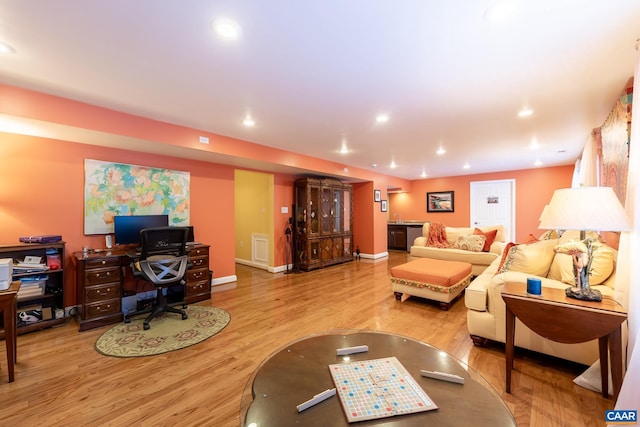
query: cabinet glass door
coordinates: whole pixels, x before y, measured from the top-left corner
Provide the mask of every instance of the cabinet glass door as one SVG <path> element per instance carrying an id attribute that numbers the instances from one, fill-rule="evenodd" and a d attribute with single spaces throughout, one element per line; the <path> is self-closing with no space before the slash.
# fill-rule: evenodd
<path id="1" fill-rule="evenodd" d="M 321 203 L 322 203 L 320 211 L 321 215 L 321 233 L 328 234 L 332 232 L 331 220 L 332 200 L 332 192 L 330 187 L 322 187 L 321 192 Z"/>
<path id="2" fill-rule="evenodd" d="M 320 188 L 316 186 L 310 186 L 309 191 L 309 220 L 310 234 L 315 234 L 319 233 L 319 221 L 320 197 Z"/>
<path id="3" fill-rule="evenodd" d="M 343 189 L 343 211 L 342 209 L 343 232 L 347 232 L 351 231 L 351 203 L 352 199 L 351 194 L 351 189 Z"/>
<path id="4" fill-rule="evenodd" d="M 342 207 L 343 203 L 342 198 L 342 192 L 340 188 L 333 188 L 332 208 L 332 212 L 333 218 L 332 224 L 334 233 L 341 233 L 343 228 L 343 223 L 342 225 L 343 217 L 343 211 Z"/>

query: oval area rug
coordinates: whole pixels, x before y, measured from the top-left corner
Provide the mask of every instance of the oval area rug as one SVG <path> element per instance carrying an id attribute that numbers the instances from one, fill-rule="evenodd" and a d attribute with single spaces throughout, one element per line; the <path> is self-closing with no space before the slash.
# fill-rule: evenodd
<path id="1" fill-rule="evenodd" d="M 214 307 L 194 306 L 188 306 L 186 310 L 189 318 L 182 321 L 180 315 L 163 313 L 150 321 L 150 329 L 145 331 L 143 327 L 143 321 L 147 315 L 141 315 L 132 318 L 130 324 L 120 323 L 112 327 L 98 338 L 94 348 L 103 355 L 118 357 L 136 357 L 160 354 L 184 348 L 201 342 L 215 335 L 227 326 L 230 321 L 230 314 L 222 309 Z"/>

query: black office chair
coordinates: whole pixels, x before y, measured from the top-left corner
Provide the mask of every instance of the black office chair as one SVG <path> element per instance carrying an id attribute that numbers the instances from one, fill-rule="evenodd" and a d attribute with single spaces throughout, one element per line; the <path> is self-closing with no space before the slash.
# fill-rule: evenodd
<path id="1" fill-rule="evenodd" d="M 185 310 L 173 307 L 182 304 L 186 308 L 183 302 L 169 304 L 165 292 L 170 287 L 177 284 L 185 284 L 184 276 L 189 266 L 189 259 L 186 249 L 188 234 L 188 227 L 154 227 L 140 230 L 141 245 L 139 254 L 128 254 L 131 258 L 131 266 L 134 277 L 141 278 L 153 284 L 156 288 L 156 299 L 154 304 L 150 307 L 125 315 L 124 319 L 125 323 L 129 323 L 132 316 L 141 314 L 150 313 L 143 323 L 144 331 L 150 328 L 149 321 L 161 313 L 166 312 L 181 314 L 183 320 L 187 319 L 187 314 Z"/>

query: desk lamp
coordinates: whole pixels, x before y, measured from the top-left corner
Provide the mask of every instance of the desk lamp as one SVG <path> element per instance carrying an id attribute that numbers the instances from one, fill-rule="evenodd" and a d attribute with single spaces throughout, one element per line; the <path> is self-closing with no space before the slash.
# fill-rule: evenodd
<path id="1" fill-rule="evenodd" d="M 540 217 L 540 229 L 569 230 L 580 230 L 580 242 L 571 242 L 555 251 L 569 254 L 573 258 L 574 286 L 567 288 L 565 292 L 568 297 L 584 300 L 601 301 L 602 297 L 600 292 L 589 287 L 589 280 L 593 239 L 586 239 L 586 231 L 627 231 L 631 229 L 627 215 L 618 198 L 611 187 L 581 187 L 560 189 L 556 190 Z"/>

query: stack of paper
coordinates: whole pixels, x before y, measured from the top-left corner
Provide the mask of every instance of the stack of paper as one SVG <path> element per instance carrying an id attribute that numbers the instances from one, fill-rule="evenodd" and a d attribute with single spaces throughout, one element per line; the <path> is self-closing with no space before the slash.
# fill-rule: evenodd
<path id="1" fill-rule="evenodd" d="M 44 271 L 48 270 L 48 266 L 42 262 L 42 258 L 37 256 L 26 256 L 24 260 L 13 266 L 13 270 L 17 273 L 35 272 L 40 271 Z"/>

